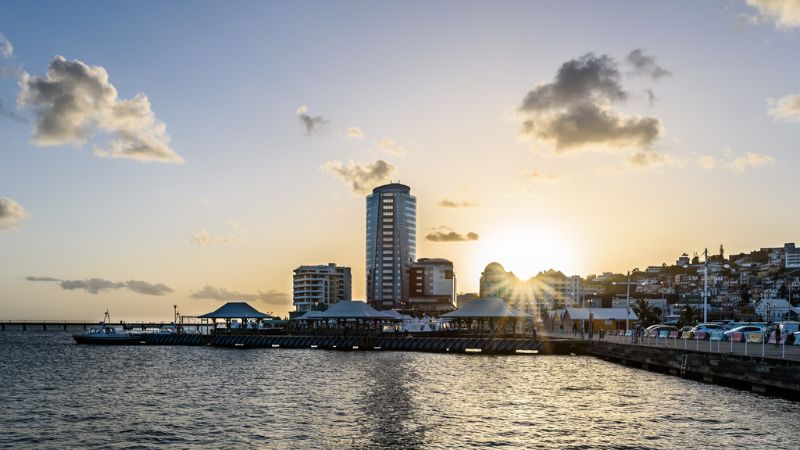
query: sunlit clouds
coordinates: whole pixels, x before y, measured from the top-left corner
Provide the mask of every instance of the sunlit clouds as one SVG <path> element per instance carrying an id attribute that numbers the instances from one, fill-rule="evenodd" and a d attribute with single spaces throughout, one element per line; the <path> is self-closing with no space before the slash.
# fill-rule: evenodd
<path id="1" fill-rule="evenodd" d="M 794 94 L 790 95 L 787 95 L 778 99 L 768 99 L 768 114 L 777 120 L 797 122 L 800 122 L 800 94 Z"/>
<path id="2" fill-rule="evenodd" d="M 340 161 L 336 160 L 327 162 L 321 166 L 322 170 L 335 176 L 344 182 L 354 194 L 363 195 L 369 192 L 375 187 L 388 181 L 396 172 L 396 167 L 388 162 L 382 160 L 378 160 L 373 163 L 357 162 L 351 160 L 346 164 Z"/>
<path id="3" fill-rule="evenodd" d="M 774 158 L 768 155 L 758 153 L 748 152 L 727 163 L 725 167 L 735 173 L 741 173 L 751 169 L 763 167 L 774 162 Z"/>
<path id="4" fill-rule="evenodd" d="M 102 67 L 89 65 L 77 60 L 69 61 L 57 55 L 50 63 L 47 74 L 43 76 L 32 76 L 25 72 L 20 79 L 21 91 L 18 98 L 20 104 L 33 110 L 37 116 L 32 143 L 42 146 L 65 145 L 69 144 L 81 146 L 101 132 L 110 135 L 110 140 L 103 145 L 95 147 L 95 155 L 103 157 L 128 158 L 140 161 L 179 163 L 184 161 L 170 146 L 165 124 L 156 119 L 147 96 L 139 94 L 129 100 L 119 99 L 116 88 L 109 82 L 108 72 Z"/>
<path id="5" fill-rule="evenodd" d="M 749 16 L 745 15 L 744 18 L 749 18 L 753 21 L 762 20 L 768 20 L 774 22 L 777 28 L 782 29 L 786 29 L 800 26 L 800 0 L 746 0 L 747 4 L 757 9 L 758 16 Z"/>
<path id="6" fill-rule="evenodd" d="M 378 139 L 377 144 L 380 149 L 386 153 L 396 156 L 405 156 L 407 152 L 405 148 L 390 138 L 383 138 L 379 140 Z"/>
<path id="7" fill-rule="evenodd" d="M 4 197 L 0 197 L 0 230 L 9 230 L 17 228 L 21 225 L 21 222 L 29 216 L 28 212 L 18 203 L 12 199 Z"/>
<path id="8" fill-rule="evenodd" d="M 345 130 L 346 136 L 350 138 L 359 139 L 364 137 L 364 133 L 360 128 L 355 126 L 350 126 L 352 127 L 349 127 Z"/>

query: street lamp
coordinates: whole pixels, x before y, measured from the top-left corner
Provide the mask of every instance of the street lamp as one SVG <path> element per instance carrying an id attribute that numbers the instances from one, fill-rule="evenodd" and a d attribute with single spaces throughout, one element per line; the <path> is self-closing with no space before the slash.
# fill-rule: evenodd
<path id="1" fill-rule="evenodd" d="M 626 336 L 628 335 L 629 329 L 630 302 L 630 284 L 639 284 L 630 282 L 631 271 L 627 271 L 627 282 L 613 282 L 612 285 L 619 285 L 623 284 L 627 285 L 626 306 L 626 327 L 625 325 Z"/>
<path id="2" fill-rule="evenodd" d="M 591 310 L 593 299 L 589 299 L 588 301 L 589 307 L 589 333 L 588 335 L 590 340 L 592 339 L 593 327 L 593 323 Z"/>

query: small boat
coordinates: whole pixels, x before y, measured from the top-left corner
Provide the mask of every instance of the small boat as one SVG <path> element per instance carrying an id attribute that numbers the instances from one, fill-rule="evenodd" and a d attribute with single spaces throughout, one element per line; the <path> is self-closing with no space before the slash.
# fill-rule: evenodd
<path id="1" fill-rule="evenodd" d="M 108 311 L 105 312 L 104 320 L 84 334 L 76 334 L 72 336 L 78 344 L 116 345 L 122 345 L 139 344 L 141 336 L 138 334 L 133 334 L 116 328 L 110 324 L 110 316 Z"/>

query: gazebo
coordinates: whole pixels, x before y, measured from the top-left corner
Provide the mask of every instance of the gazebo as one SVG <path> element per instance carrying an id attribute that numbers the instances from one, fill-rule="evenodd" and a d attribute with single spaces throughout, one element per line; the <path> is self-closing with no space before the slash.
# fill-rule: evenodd
<path id="1" fill-rule="evenodd" d="M 502 331 L 510 321 L 514 329 L 514 334 L 516 334 L 516 325 L 519 320 L 533 319 L 532 315 L 510 308 L 503 299 L 494 297 L 476 299 L 456 310 L 442 315 L 441 317 L 455 321 L 457 325 L 461 323 L 465 323 L 468 329 L 472 329 L 472 324 L 477 322 L 479 331 L 484 331 L 484 323 L 488 322 L 490 330 L 495 330 L 495 323 Z"/>
<path id="2" fill-rule="evenodd" d="M 267 319 L 274 319 L 274 317 L 260 312 L 245 302 L 229 302 L 212 312 L 197 317 L 204 319 L 211 319 L 213 324 L 216 324 L 217 319 L 225 319 L 226 329 L 231 330 L 231 319 L 240 319 L 244 328 L 250 319 L 254 319 L 257 323 Z"/>
<path id="3" fill-rule="evenodd" d="M 377 329 L 379 325 L 385 322 L 396 322 L 403 319 L 390 314 L 376 310 L 362 301 L 339 301 L 328 309 L 324 311 L 310 311 L 293 320 L 321 324 L 326 328 L 330 328 L 331 322 L 335 323 L 335 328 L 366 328 Z M 353 327 L 349 327 L 348 323 L 353 324 Z"/>

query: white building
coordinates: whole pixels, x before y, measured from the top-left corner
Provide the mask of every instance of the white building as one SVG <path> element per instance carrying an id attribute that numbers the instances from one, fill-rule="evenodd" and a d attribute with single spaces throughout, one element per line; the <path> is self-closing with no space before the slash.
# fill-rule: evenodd
<path id="1" fill-rule="evenodd" d="M 764 320 L 770 322 L 779 322 L 787 319 L 788 313 L 792 310 L 791 305 L 786 299 L 776 299 L 764 299 L 759 302 L 755 308 L 755 312 Z"/>
<path id="2" fill-rule="evenodd" d="M 295 268 L 293 278 L 293 302 L 297 311 L 323 310 L 340 301 L 351 300 L 351 271 L 349 267 L 338 266 L 332 262 L 326 265 L 306 265 Z"/>
<path id="3" fill-rule="evenodd" d="M 407 310 L 419 313 L 428 313 L 433 312 L 438 313 L 452 311 L 456 305 L 456 278 L 452 262 L 446 259 L 430 258 L 422 258 L 408 266 L 408 297 Z"/>

